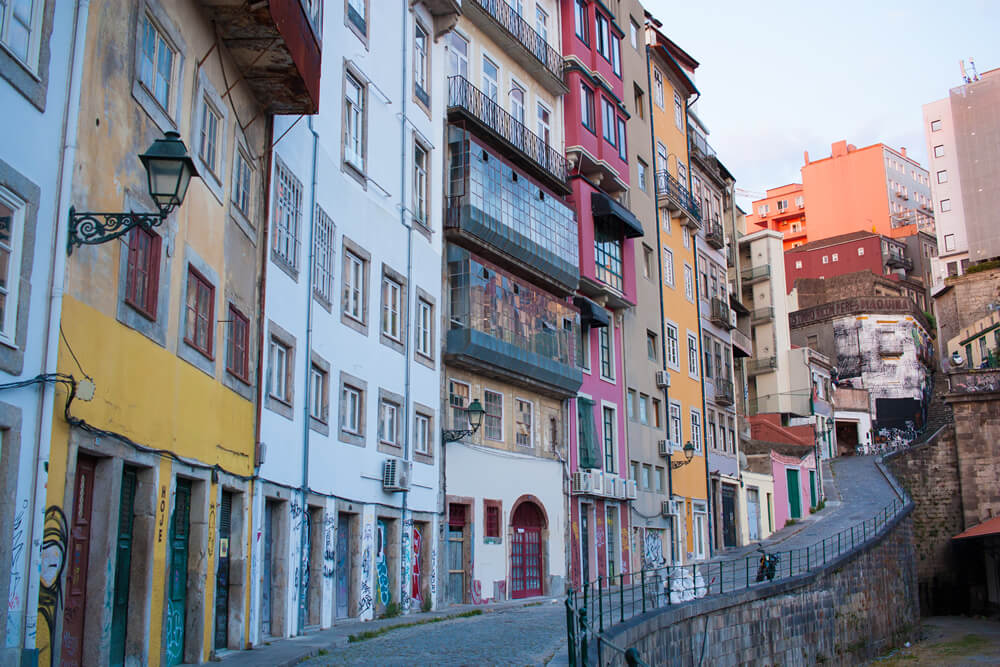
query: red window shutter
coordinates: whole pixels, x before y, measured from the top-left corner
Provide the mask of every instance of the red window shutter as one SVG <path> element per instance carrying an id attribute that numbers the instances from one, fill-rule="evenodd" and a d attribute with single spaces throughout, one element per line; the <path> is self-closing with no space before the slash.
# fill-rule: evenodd
<path id="1" fill-rule="evenodd" d="M 140 229 L 134 227 L 129 235 L 127 265 L 126 286 L 125 295 L 126 301 L 130 302 L 134 301 L 137 266 L 137 260 L 139 252 L 138 246 Z"/>
<path id="2" fill-rule="evenodd" d="M 498 538 L 500 536 L 499 523 L 499 509 L 496 505 L 486 506 L 486 521 L 485 536 Z"/>
<path id="3" fill-rule="evenodd" d="M 148 265 L 147 269 L 148 283 L 146 293 L 146 311 L 154 320 L 157 316 L 157 311 L 159 280 L 159 267 L 161 252 L 161 238 L 158 234 L 150 233 L 150 241 L 148 253 Z"/>

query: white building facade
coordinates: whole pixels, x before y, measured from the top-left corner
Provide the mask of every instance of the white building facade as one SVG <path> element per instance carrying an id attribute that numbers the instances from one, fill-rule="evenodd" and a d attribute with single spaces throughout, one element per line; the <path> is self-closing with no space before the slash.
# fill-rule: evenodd
<path id="1" fill-rule="evenodd" d="M 69 189 L 75 143 L 82 47 L 86 28 L 86 12 L 79 12 L 77 3 L 38 1 L 0 4 L 0 103 L 4 120 L 0 129 L 0 306 L 0 460 L 0 558 L 7 570 L 0 578 L 0 590 L 5 601 L 0 617 L 4 635 L 0 648 L 0 664 L 18 664 L 36 645 L 40 565 L 54 390 L 52 379 L 38 380 L 39 376 L 56 371 L 63 276 L 65 271 Z M 23 387 L 10 384 L 33 380 Z"/>
<path id="2" fill-rule="evenodd" d="M 251 643 L 302 633 L 305 628 L 327 627 L 341 618 L 367 619 L 434 605 L 439 501 L 440 360 L 442 123 L 446 93 L 442 35 L 455 20 L 456 2 L 387 2 L 326 3 L 322 37 L 329 47 L 322 62 L 321 113 L 310 118 L 278 117 L 275 122 L 271 182 L 260 421 L 261 463 L 253 513 L 260 518 L 253 542 L 251 617 Z"/>

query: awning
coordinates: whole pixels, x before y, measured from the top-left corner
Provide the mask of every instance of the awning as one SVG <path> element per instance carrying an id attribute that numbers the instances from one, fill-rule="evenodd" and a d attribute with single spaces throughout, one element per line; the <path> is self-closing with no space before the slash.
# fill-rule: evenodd
<path id="1" fill-rule="evenodd" d="M 594 302 L 582 296 L 574 296 L 574 304 L 580 309 L 581 317 L 581 325 L 593 328 L 606 327 L 610 324 L 609 316 L 606 310 Z"/>
<path id="2" fill-rule="evenodd" d="M 625 238 L 638 238 L 643 236 L 644 232 L 641 224 L 633 213 L 608 195 L 602 192 L 592 192 L 592 212 L 595 220 L 611 218 L 623 225 Z"/>
<path id="3" fill-rule="evenodd" d="M 984 537 L 1000 533 L 1000 517 L 994 517 L 972 527 L 953 537 L 952 539 L 962 539 Z"/>

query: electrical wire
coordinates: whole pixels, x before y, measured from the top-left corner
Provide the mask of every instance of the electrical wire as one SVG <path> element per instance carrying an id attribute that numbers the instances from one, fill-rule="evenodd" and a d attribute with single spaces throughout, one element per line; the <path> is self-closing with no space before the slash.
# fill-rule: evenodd
<path id="1" fill-rule="evenodd" d="M 68 340 L 63 330 L 61 323 L 60 324 L 60 334 L 66 346 L 82 375 L 88 380 L 92 380 L 92 377 L 87 374 L 83 369 Z M 71 378 L 73 376 L 67 376 Z"/>

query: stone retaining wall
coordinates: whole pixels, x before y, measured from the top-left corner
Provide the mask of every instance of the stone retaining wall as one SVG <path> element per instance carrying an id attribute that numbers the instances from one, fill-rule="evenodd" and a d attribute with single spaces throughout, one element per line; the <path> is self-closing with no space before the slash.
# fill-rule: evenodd
<path id="1" fill-rule="evenodd" d="M 643 661 L 650 665 L 711 665 L 720 667 L 749 664 L 796 665 L 828 664 L 852 666 L 888 651 L 917 635 L 919 619 L 916 567 L 913 538 L 912 504 L 908 504 L 878 538 L 813 572 L 730 595 L 701 600 L 644 614 L 611 629 L 606 635 L 616 646 L 637 648 Z M 624 656 L 604 650 L 606 664 L 625 665 Z M 597 660 L 592 643 L 590 660 Z"/>

